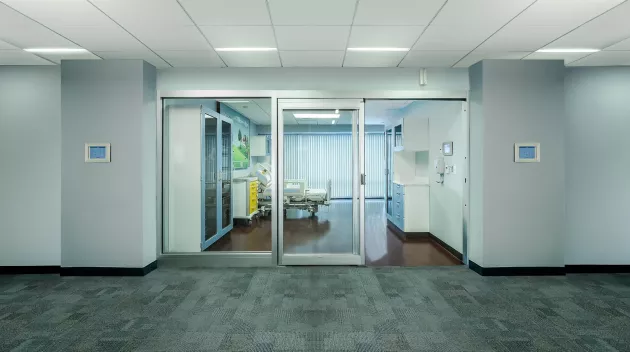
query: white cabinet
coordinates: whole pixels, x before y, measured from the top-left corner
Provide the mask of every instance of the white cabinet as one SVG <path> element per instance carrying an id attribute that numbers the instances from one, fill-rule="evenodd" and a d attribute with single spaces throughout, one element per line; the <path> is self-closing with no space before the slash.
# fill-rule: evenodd
<path id="1" fill-rule="evenodd" d="M 407 232 L 429 232 L 429 221 L 430 215 L 429 202 L 430 188 L 428 184 L 411 184 L 405 185 L 394 182 L 392 204 L 393 211 L 392 215 L 387 215 L 389 220 L 402 231 Z"/>
<path id="2" fill-rule="evenodd" d="M 250 155 L 255 157 L 258 156 L 266 156 L 270 155 L 269 151 L 268 136 L 250 136 Z"/>
<path id="3" fill-rule="evenodd" d="M 416 151 L 429 151 L 429 119 L 423 117 L 409 116 L 404 118 L 403 117 L 401 124 L 397 125 L 394 129 L 396 137 L 395 140 L 395 150 Z"/>

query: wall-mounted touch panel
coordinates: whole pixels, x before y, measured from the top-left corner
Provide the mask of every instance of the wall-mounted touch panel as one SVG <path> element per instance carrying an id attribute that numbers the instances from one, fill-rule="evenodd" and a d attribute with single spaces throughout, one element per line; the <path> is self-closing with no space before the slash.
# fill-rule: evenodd
<path id="1" fill-rule="evenodd" d="M 85 161 L 90 163 L 97 162 L 106 163 L 110 162 L 110 143 L 85 143 Z"/>
<path id="2" fill-rule="evenodd" d="M 516 143 L 514 147 L 515 157 L 515 162 L 540 162 L 540 143 Z"/>

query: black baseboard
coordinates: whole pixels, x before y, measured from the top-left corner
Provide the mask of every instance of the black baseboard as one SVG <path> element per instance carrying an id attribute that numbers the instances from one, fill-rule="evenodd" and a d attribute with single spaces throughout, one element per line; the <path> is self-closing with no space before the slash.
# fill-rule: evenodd
<path id="1" fill-rule="evenodd" d="M 430 238 L 430 232 L 404 232 L 397 226 L 389 220 L 387 220 L 387 225 L 390 230 L 398 237 L 403 241 L 412 241 L 415 239 L 426 239 Z"/>
<path id="2" fill-rule="evenodd" d="M 60 270 L 60 266 L 0 266 L 0 275 L 13 275 L 36 274 L 59 274 Z"/>
<path id="3" fill-rule="evenodd" d="M 581 273 L 630 273 L 630 265 L 567 265 L 565 266 L 567 274 L 568 273 L 578 274 Z"/>
<path id="4" fill-rule="evenodd" d="M 482 276 L 552 276 L 565 275 L 566 271 L 565 267 L 499 267 L 485 268 L 480 266 L 472 261 L 469 260 L 469 268 Z"/>
<path id="5" fill-rule="evenodd" d="M 431 233 L 429 233 L 429 237 L 439 244 L 439 245 L 460 261 L 463 261 L 463 254 L 456 250 L 445 242 L 440 239 Z"/>
<path id="6" fill-rule="evenodd" d="M 110 267 L 62 267 L 60 271 L 60 276 L 144 276 L 157 268 L 157 261 L 155 261 L 142 268 L 132 268 Z"/>

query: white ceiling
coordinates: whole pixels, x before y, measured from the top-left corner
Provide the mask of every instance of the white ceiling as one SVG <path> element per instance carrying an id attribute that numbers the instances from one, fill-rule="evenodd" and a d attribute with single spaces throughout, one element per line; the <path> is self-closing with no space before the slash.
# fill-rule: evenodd
<path id="1" fill-rule="evenodd" d="M 0 65 L 54 65 L 65 59 L 108 59 L 125 58 L 144 59 L 159 68 L 180 67 L 467 67 L 482 59 L 563 59 L 570 66 L 613 65 L 630 65 L 630 0 L 0 0 Z M 91 52 L 83 55 L 33 54 L 20 50 L 33 47 L 83 47 Z M 551 54 L 533 53 L 540 48 L 597 48 L 603 51 L 595 54 Z M 347 52 L 347 47 L 410 47 L 410 52 Z M 214 52 L 218 47 L 278 47 L 278 52 Z"/>

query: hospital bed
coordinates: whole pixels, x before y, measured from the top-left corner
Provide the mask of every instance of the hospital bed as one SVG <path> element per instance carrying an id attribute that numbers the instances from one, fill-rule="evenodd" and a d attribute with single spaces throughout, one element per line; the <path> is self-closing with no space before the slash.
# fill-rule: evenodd
<path id="1" fill-rule="evenodd" d="M 331 180 L 327 181 L 325 189 L 308 188 L 307 180 L 301 179 L 285 179 L 283 185 L 284 192 L 283 203 L 285 212 L 289 209 L 295 209 L 307 211 L 313 216 L 318 212 L 320 206 L 330 206 L 331 184 Z M 270 214 L 271 210 L 271 199 L 272 195 L 271 184 L 271 167 L 267 164 L 260 163 L 255 166 L 252 175 L 257 177 L 259 181 L 259 191 L 258 196 L 260 213 L 266 216 Z"/>

